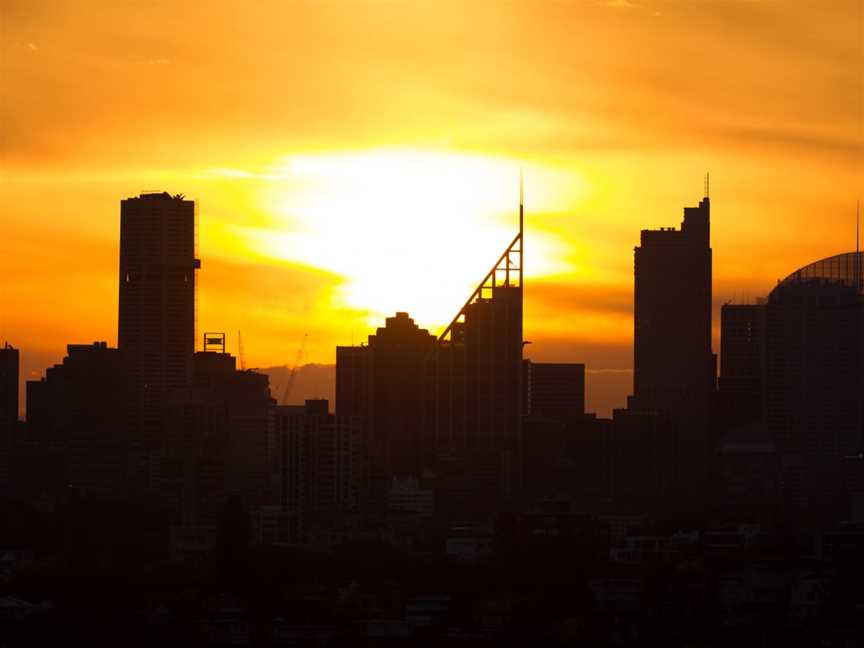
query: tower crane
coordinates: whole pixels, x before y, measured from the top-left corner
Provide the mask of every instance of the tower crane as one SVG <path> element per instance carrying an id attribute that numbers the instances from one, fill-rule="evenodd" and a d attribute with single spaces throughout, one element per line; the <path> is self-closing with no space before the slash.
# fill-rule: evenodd
<path id="1" fill-rule="evenodd" d="M 294 385 L 297 370 L 302 360 L 305 347 L 308 337 L 308 333 L 304 333 L 303 338 L 296 355 L 295 360 L 288 377 L 287 383 L 280 402 L 283 405 L 287 405 L 292 390 Z"/>
<path id="2" fill-rule="evenodd" d="M 242 338 L 240 330 L 238 330 L 238 358 L 241 372 L 246 370 L 245 356 L 243 345 Z"/>

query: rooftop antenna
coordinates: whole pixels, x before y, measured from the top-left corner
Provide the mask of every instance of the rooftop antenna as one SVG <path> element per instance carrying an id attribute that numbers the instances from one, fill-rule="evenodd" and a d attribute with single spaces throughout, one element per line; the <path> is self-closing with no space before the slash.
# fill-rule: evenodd
<path id="1" fill-rule="evenodd" d="M 519 273 L 519 286 L 524 298 L 523 276 L 524 256 L 524 185 L 523 170 L 520 165 L 519 186 Z"/>
<path id="2" fill-rule="evenodd" d="M 706 172 L 704 184 L 704 197 L 709 199 L 710 195 L 710 173 Z"/>
<path id="3" fill-rule="evenodd" d="M 856 291 L 861 292 L 861 284 L 859 252 L 860 210 L 860 193 L 859 198 L 856 202 L 856 230 L 855 279 Z M 862 77 L 860 71 L 858 75 L 857 100 L 858 152 L 860 156 L 862 142 Z M 860 66 L 862 54 L 862 2 L 859 0 L 857 5 L 857 52 Z"/>
<path id="4" fill-rule="evenodd" d="M 520 166 L 519 183 L 519 231 L 521 236 L 523 231 L 524 211 L 524 185 L 523 170 Z"/>

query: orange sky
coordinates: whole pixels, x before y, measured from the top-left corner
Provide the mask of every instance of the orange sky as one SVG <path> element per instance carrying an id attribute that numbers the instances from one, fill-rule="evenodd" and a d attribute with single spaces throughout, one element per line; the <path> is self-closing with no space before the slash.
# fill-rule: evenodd
<path id="1" fill-rule="evenodd" d="M 334 362 L 334 345 L 360 342 L 392 310 L 407 310 L 436 333 L 447 322 L 513 235 L 519 166 L 525 169 L 527 224 L 526 333 L 534 359 L 586 361 L 589 369 L 589 406 L 603 412 L 622 403 L 630 382 L 632 330 L 632 251 L 642 227 L 679 226 L 682 206 L 699 201 L 704 171 L 711 171 L 715 302 L 753 298 L 801 264 L 854 246 L 854 207 L 860 192 L 860 3 L 751 0 L 501 0 L 494 2 L 323 0 L 239 3 L 125 2 L 32 2 L 0 0 L 0 338 L 23 348 L 24 378 L 38 376 L 71 342 L 116 341 L 119 200 L 148 189 L 181 192 L 198 201 L 200 222 L 199 329 L 242 331 L 248 366 L 291 363 L 304 332 L 308 332 L 307 361 Z"/>

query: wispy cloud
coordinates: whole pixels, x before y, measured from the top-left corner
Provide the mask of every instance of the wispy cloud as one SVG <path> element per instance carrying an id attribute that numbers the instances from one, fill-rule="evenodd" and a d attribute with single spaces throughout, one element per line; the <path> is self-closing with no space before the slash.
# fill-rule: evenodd
<path id="1" fill-rule="evenodd" d="M 638 8 L 639 6 L 628 0 L 599 0 L 597 4 L 605 7 L 626 9 L 624 8 Z"/>

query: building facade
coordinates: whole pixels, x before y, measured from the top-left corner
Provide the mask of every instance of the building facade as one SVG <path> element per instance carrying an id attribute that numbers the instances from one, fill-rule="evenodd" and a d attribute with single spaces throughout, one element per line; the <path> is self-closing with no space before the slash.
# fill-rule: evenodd
<path id="1" fill-rule="evenodd" d="M 133 421 L 134 431 L 133 462 L 136 474 L 145 487 L 153 488 L 158 481 L 159 452 L 164 444 L 163 432 L 165 411 L 170 393 L 191 386 L 195 333 L 196 270 L 201 266 L 196 257 L 195 202 L 163 192 L 143 194 L 121 201 L 119 288 L 118 345 L 128 365 L 137 397 Z"/>
<path id="2" fill-rule="evenodd" d="M 638 410 L 670 413 L 676 428 L 679 489 L 698 499 L 708 484 L 709 468 L 709 420 L 715 380 L 714 360 L 711 343 L 712 311 L 712 251 L 710 245 L 710 201 L 705 196 L 697 207 L 684 208 L 684 219 L 680 229 L 642 230 L 640 245 L 635 248 L 634 397 L 631 404 Z"/>
<path id="3" fill-rule="evenodd" d="M 818 261 L 791 274 L 772 291 L 765 308 L 765 376 L 764 401 L 765 425 L 776 445 L 779 458 L 781 508 L 785 518 L 797 524 L 818 525 L 850 519 L 853 500 L 864 495 L 864 476 L 862 410 L 864 403 L 864 301 L 860 291 L 854 252 Z"/>

